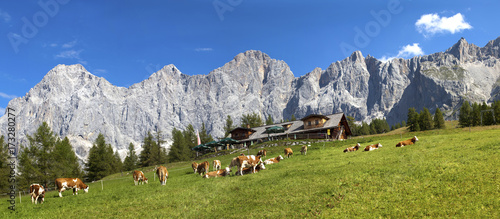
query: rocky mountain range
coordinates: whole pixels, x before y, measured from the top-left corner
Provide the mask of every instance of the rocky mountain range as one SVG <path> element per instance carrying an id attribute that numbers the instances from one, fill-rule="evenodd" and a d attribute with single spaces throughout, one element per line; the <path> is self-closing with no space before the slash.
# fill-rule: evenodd
<path id="1" fill-rule="evenodd" d="M 257 112 L 265 119 L 270 114 L 275 121 L 290 119 L 292 115 L 301 118 L 311 113 L 326 114 L 342 112 L 359 120 L 369 121 L 374 118 L 387 118 L 390 125 L 406 119 L 408 108 L 413 106 L 419 111 L 426 106 L 432 113 L 438 107 L 444 112 L 446 118 L 456 118 L 458 109 L 463 101 L 486 102 L 500 100 L 500 37 L 481 48 L 462 39 L 446 51 L 408 59 L 397 58 L 384 63 L 369 55 L 365 57 L 358 51 L 342 61 L 333 62 L 326 70 L 317 68 L 301 77 L 296 78 L 285 61 L 273 59 L 263 52 L 251 50 L 237 55 L 230 62 L 206 75 L 185 75 L 172 64 L 166 66 L 146 79 L 127 88 L 114 86 L 105 79 L 91 74 L 81 65 L 58 65 L 47 73 L 44 78 L 25 95 L 9 102 L 8 107 L 16 109 L 18 138 L 26 145 L 26 134 L 32 135 L 43 121 L 47 122 L 56 134 L 70 139 L 80 159 L 84 159 L 98 134 L 103 133 L 109 143 L 125 158 L 127 145 L 132 141 L 140 151 L 140 144 L 146 132 L 162 131 L 166 140 L 170 140 L 171 131 L 175 128 L 183 130 L 189 123 L 199 130 L 204 122 L 207 129 L 214 137 L 223 137 L 223 127 L 228 114 L 238 124 L 242 115 Z M 4 115 L 0 120 L 1 131 L 7 130 L 7 119 Z"/>

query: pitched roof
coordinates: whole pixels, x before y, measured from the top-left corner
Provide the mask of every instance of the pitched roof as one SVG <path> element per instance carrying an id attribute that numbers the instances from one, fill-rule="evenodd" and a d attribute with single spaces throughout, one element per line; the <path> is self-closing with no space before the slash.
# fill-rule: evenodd
<path id="1" fill-rule="evenodd" d="M 258 127 L 251 128 L 256 131 L 248 137 L 250 138 L 239 140 L 242 141 L 250 141 L 265 138 L 269 136 L 280 136 L 288 134 L 295 134 L 317 130 L 319 130 L 337 127 L 345 113 L 335 113 L 337 114 L 326 115 L 326 116 L 314 114 L 313 115 L 324 117 L 328 120 L 326 121 L 323 127 L 304 130 L 303 121 L 301 120 L 294 121 L 275 124 L 271 125 L 267 125 Z M 272 133 L 268 135 L 265 131 L 269 128 L 275 126 L 282 126 L 288 124 L 292 124 L 289 129 L 282 133 Z M 310 115 L 303 118 L 303 119 L 312 116 Z"/>

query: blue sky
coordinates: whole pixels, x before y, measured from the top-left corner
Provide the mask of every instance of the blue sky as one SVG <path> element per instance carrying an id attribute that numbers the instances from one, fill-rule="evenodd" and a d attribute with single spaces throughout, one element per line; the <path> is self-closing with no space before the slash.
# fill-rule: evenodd
<path id="1" fill-rule="evenodd" d="M 364 56 L 370 55 L 383 60 L 399 57 L 408 58 L 418 55 L 425 55 L 446 50 L 463 37 L 469 42 L 482 47 L 489 41 L 500 37 L 500 26 L 497 19 L 500 1 L 462 1 L 372 0 L 335 1 L 258 0 L 106 1 L 48 0 L 33 1 L 0 1 L 0 61 L 0 116 L 12 98 L 24 96 L 31 88 L 41 81 L 44 75 L 58 64 L 81 64 L 93 74 L 105 78 L 114 85 L 126 87 L 145 79 L 165 65 L 173 64 L 186 75 L 206 74 L 230 61 L 236 54 L 249 50 L 259 50 L 278 60 L 285 60 L 297 78 L 318 67 L 325 69 L 333 62 L 346 58 L 353 50 L 360 50 Z"/>

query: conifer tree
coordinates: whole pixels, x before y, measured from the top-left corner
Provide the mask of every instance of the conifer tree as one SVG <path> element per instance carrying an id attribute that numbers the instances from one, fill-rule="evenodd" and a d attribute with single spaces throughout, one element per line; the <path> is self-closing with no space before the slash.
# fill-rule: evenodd
<path id="1" fill-rule="evenodd" d="M 225 122 L 224 130 L 225 132 L 224 137 L 228 137 L 230 135 L 230 131 L 231 131 L 235 128 L 233 124 L 233 120 L 232 120 L 231 116 L 228 115 L 226 119 L 226 124 Z"/>
<path id="2" fill-rule="evenodd" d="M 56 178 L 62 177 L 66 177 L 79 178 L 83 177 L 83 173 L 80 164 L 78 163 L 78 159 L 67 137 L 62 140 L 58 139 L 55 145 L 55 148 L 52 154 L 55 164 L 52 171 L 54 172 Z"/>
<path id="3" fill-rule="evenodd" d="M 168 157 L 169 162 L 183 161 L 189 159 L 188 152 L 191 149 L 186 147 L 185 138 L 182 132 L 181 131 L 174 128 L 172 132 L 173 143 L 172 144 L 169 152 Z"/>
<path id="4" fill-rule="evenodd" d="M 407 125 L 410 131 L 417 131 L 418 120 L 419 116 L 414 107 L 408 109 L 408 117 L 407 121 L 408 121 Z M 418 131 L 420 131 L 420 127 L 419 126 Z"/>
<path id="5" fill-rule="evenodd" d="M 111 145 L 106 143 L 104 135 L 101 132 L 96 139 L 92 147 L 89 152 L 88 159 L 85 170 L 87 171 L 87 180 L 92 181 L 100 179 L 115 172 L 117 170 L 113 170 L 115 159 Z"/>
<path id="6" fill-rule="evenodd" d="M 199 132 L 200 139 L 202 144 L 207 143 L 215 140 L 213 139 L 212 135 L 208 134 L 205 126 L 205 123 L 202 123 L 202 127 L 200 133 Z"/>
<path id="7" fill-rule="evenodd" d="M 55 176 L 54 172 L 52 171 L 55 163 L 51 154 L 55 147 L 56 137 L 46 122 L 43 122 L 32 136 L 28 135 L 27 136 L 29 143 L 29 147 L 21 147 L 21 150 L 19 154 L 19 172 L 22 173 L 20 178 L 21 180 L 21 185 L 28 186 L 32 183 L 38 183 L 44 185 L 44 186 L 53 181 Z"/>
<path id="8" fill-rule="evenodd" d="M 130 142 L 128 149 L 128 153 L 123 163 L 123 168 L 125 171 L 129 171 L 134 170 L 138 167 L 138 157 L 135 151 L 135 147 L 132 142 L 131 144 Z"/>
<path id="9" fill-rule="evenodd" d="M 289 121 L 296 121 L 297 120 L 294 114 L 291 115 L 291 120 Z"/>
<path id="10" fill-rule="evenodd" d="M 459 117 L 459 126 L 463 127 L 467 127 L 471 125 L 471 121 L 470 123 L 471 117 L 471 107 L 468 101 L 464 101 L 464 102 L 460 108 Z"/>
<path id="11" fill-rule="evenodd" d="M 268 119 L 267 117 L 265 124 L 266 122 L 266 125 L 270 125 L 274 124 L 273 120 L 271 116 L 272 115 L 268 115 Z"/>
<path id="12" fill-rule="evenodd" d="M 8 180 L 9 180 L 10 170 L 10 166 L 7 165 L 11 162 L 9 162 L 8 148 L 8 144 L 5 140 L 5 139 L 4 135 L 0 136 L 0 183 L 0 193 L 5 193 L 9 192 L 9 188 L 10 184 Z"/>
<path id="13" fill-rule="evenodd" d="M 445 128 L 445 124 L 444 120 L 443 115 L 439 108 L 436 108 L 436 110 L 434 116 L 434 128 L 437 129 L 443 129 Z"/>
<path id="14" fill-rule="evenodd" d="M 247 128 L 246 127 L 248 124 L 251 128 L 255 127 L 258 127 L 263 125 L 263 122 L 260 116 L 260 115 L 255 112 L 251 114 L 249 114 L 243 115 L 241 119 L 241 127 Z"/>
<path id="15" fill-rule="evenodd" d="M 424 107 L 423 111 L 420 113 L 419 118 L 419 125 L 421 130 L 423 131 L 427 130 L 431 130 L 433 127 L 433 123 L 432 116 L 427 108 Z"/>
<path id="16" fill-rule="evenodd" d="M 472 106 L 472 110 L 471 119 L 470 121 L 472 126 L 477 126 L 481 125 L 481 106 L 477 103 L 473 103 Z"/>

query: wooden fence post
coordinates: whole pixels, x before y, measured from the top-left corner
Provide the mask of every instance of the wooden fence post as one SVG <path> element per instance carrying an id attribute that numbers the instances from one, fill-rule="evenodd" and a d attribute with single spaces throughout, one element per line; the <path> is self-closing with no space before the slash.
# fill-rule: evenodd
<path id="1" fill-rule="evenodd" d="M 102 191 L 103 189 L 103 180 L 101 180 L 101 181 Z"/>

